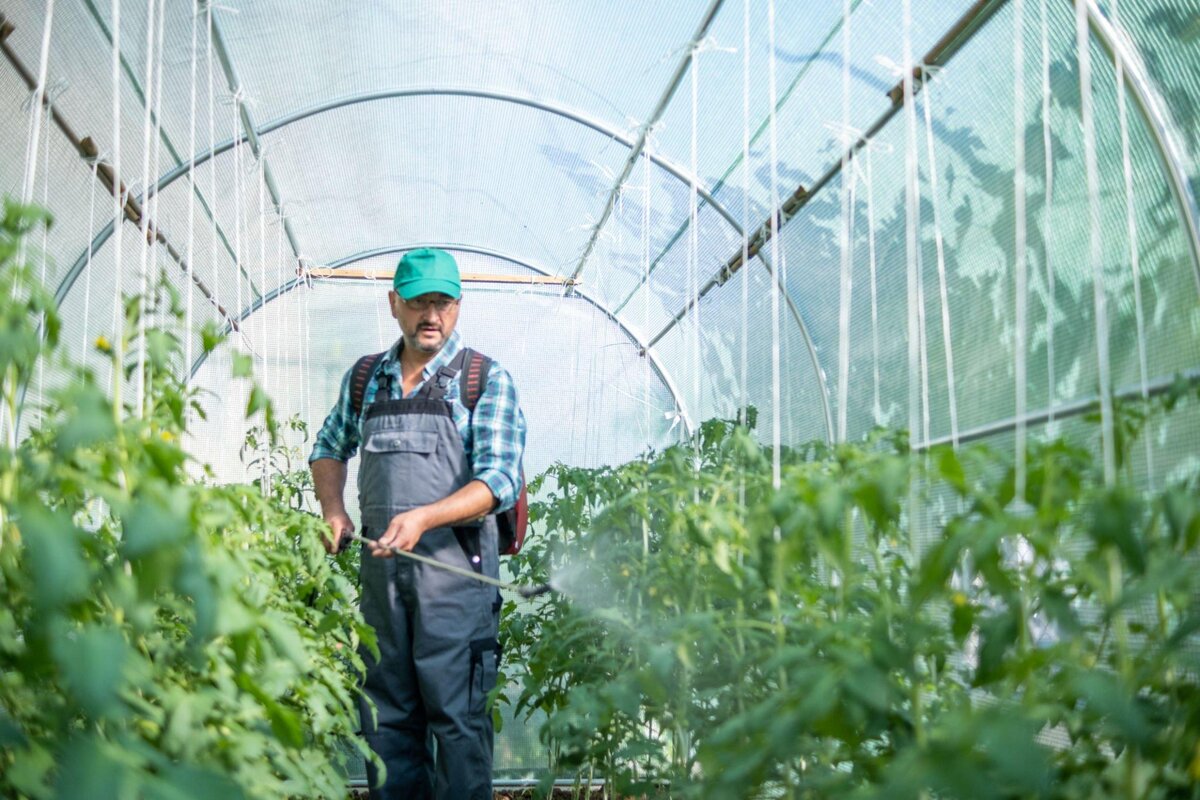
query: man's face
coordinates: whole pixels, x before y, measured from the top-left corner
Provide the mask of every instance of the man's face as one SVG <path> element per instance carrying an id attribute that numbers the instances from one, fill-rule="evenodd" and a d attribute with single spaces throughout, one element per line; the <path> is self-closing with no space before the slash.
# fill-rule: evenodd
<path id="1" fill-rule="evenodd" d="M 393 289 L 388 294 L 393 317 L 398 321 L 404 340 L 405 346 L 426 353 L 437 353 L 456 327 L 461 301 L 440 293 L 429 293 L 405 300 Z"/>

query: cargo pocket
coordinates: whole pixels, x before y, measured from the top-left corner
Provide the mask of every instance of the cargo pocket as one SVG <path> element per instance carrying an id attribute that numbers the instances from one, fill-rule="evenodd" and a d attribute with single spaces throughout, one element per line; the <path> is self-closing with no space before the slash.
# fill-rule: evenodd
<path id="1" fill-rule="evenodd" d="M 430 454 L 434 452 L 437 445 L 438 435 L 437 431 L 410 431 L 382 430 L 370 434 L 364 445 L 364 451 L 371 453 L 403 453 Z"/>
<path id="2" fill-rule="evenodd" d="M 494 638 L 472 640 L 470 644 L 469 700 L 468 705 L 469 714 L 473 717 L 479 717 L 485 715 L 487 696 L 496 683 L 501 651 L 498 641 Z"/>

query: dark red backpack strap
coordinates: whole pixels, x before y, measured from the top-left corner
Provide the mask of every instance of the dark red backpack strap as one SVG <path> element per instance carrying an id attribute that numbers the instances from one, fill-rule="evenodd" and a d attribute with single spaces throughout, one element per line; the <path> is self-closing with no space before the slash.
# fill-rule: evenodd
<path id="1" fill-rule="evenodd" d="M 489 357 L 468 347 L 465 351 L 465 362 L 460 375 L 460 396 L 463 403 L 469 411 L 473 412 L 485 388 L 492 361 Z"/>
<path id="2" fill-rule="evenodd" d="M 350 386 L 352 409 L 355 416 L 361 416 L 366 388 L 379 361 L 386 351 L 377 353 L 364 355 L 353 366 Z"/>

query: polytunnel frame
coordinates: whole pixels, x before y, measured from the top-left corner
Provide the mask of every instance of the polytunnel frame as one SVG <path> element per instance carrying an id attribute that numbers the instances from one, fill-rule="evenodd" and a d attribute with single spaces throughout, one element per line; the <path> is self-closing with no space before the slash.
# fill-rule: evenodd
<path id="1" fill-rule="evenodd" d="M 1125 79 L 1166 171 L 1170 188 L 1178 206 L 1191 257 L 1198 294 L 1200 289 L 1200 212 L 1186 175 L 1185 160 L 1178 147 L 1169 112 L 1164 109 L 1161 96 L 1149 78 L 1135 48 L 1131 51 L 1125 37 L 1105 16 L 1094 0 L 1066 0 L 1072 4 L 1081 3 L 1086 11 L 1090 28 L 1112 62 L 1121 61 Z M 427 88 L 366 93 L 321 104 L 280 118 L 248 133 L 257 137 L 313 115 L 363 102 L 409 96 L 466 96 L 516 103 L 555 114 L 584 125 L 633 149 L 635 145 L 619 132 L 581 113 L 530 98 L 484 90 Z M 825 414 L 827 440 L 833 436 L 827 382 L 806 325 L 786 288 L 781 285 L 782 293 L 807 345 L 819 385 Z M 55 293 L 56 303 L 61 304 L 86 264 L 86 250 L 64 277 Z M 744 235 L 740 226 L 707 189 L 698 185 L 698 192 L 735 230 Z M 240 137 L 229 139 L 191 162 L 197 166 L 247 140 Z M 683 170 L 653 153 L 643 154 L 680 181 L 691 182 L 691 177 Z M 182 164 L 164 175 L 144 196 L 161 190 L 194 167 Z M 111 220 L 93 240 L 90 250 L 94 253 L 112 234 Z M 650 347 L 696 305 L 698 297 L 688 302 L 672 322 L 651 343 Z M 980 0 L 966 16 L 991 6 L 993 11 L 1008 1 Z M 760 262 L 778 282 L 771 265 L 755 252 Z"/>
<path id="2" fill-rule="evenodd" d="M 355 105 L 391 99 L 417 97 L 466 97 L 511 103 L 550 113 L 582 125 L 632 149 L 637 145 L 618 130 L 585 114 L 560 105 L 510 93 L 476 89 L 427 87 L 423 88 L 387 90 L 357 94 L 319 104 L 283 116 L 252 130 L 256 139 L 308 118 Z M 833 431 L 828 385 L 809 331 L 791 295 L 764 255 L 756 253 L 756 258 L 777 284 L 790 312 L 804 339 L 818 384 L 822 404 L 826 441 L 832 441 Z M 248 135 L 229 138 L 186 163 L 182 163 L 165 173 L 137 199 L 142 202 L 208 161 L 248 141 Z M 113 224 L 112 219 L 94 237 L 89 248 L 84 251 L 64 276 L 55 292 L 55 303 L 60 306 L 87 264 L 89 252 L 93 254 L 112 236 Z M 698 195 L 719 214 L 740 237 L 745 235 L 740 223 L 708 190 L 696 181 Z M 693 177 L 683 168 L 656 154 L 644 150 L 640 154 L 681 182 L 691 185 Z M 606 314 L 615 320 L 616 314 L 605 310 Z M 240 311 L 236 320 L 244 318 Z"/>
<path id="3" fill-rule="evenodd" d="M 529 270 L 543 276 L 554 277 L 550 271 L 527 260 L 484 247 L 456 243 L 422 242 L 386 246 L 358 252 L 329 263 L 326 268 L 334 270 L 375 257 L 389 255 L 423 247 L 438 247 L 449 251 L 474 254 L 498 259 Z M 653 371 L 672 397 L 688 437 L 695 433 L 695 425 L 676 383 L 662 365 L 656 355 L 646 349 L 644 339 L 627 325 L 603 303 L 576 287 L 573 293 L 612 321 L 648 361 Z M 238 326 L 267 304 L 308 283 L 305 277 L 296 277 L 262 296 L 240 312 L 235 320 L 228 320 L 224 330 L 225 335 L 231 332 L 235 321 Z M 190 367 L 189 377 L 194 378 L 209 356 L 209 352 L 201 352 Z"/>
<path id="4" fill-rule="evenodd" d="M 1200 294 L 1200 207 L 1193 192 L 1185 167 L 1187 160 L 1180 147 L 1169 112 L 1164 109 L 1161 95 L 1149 77 L 1136 46 L 1131 49 L 1127 42 L 1128 38 L 1105 16 L 1094 0 L 1076 0 L 1085 3 L 1090 29 L 1115 65 L 1120 62 L 1126 84 L 1150 133 L 1161 158 L 1179 208 L 1192 257 L 1193 268 L 1198 294 Z"/>

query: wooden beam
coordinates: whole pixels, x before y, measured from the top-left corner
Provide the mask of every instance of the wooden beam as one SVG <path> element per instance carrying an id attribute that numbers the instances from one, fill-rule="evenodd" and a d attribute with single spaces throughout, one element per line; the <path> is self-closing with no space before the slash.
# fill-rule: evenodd
<path id="1" fill-rule="evenodd" d="M 464 273 L 459 276 L 464 283 L 483 283 L 574 286 L 579 283 L 566 277 L 531 275 Z M 323 268 L 310 268 L 306 274 L 315 279 L 340 279 L 384 281 L 390 283 L 393 277 L 394 269 L 369 269 L 346 267 L 337 269 Z"/>

